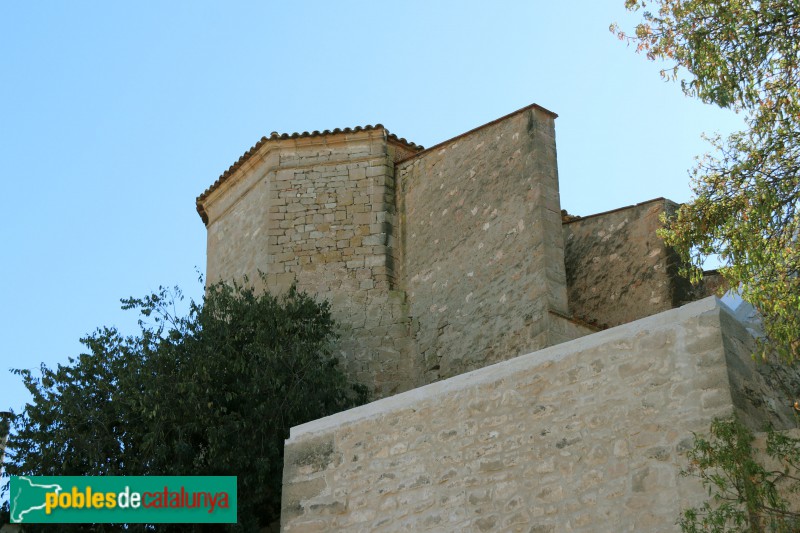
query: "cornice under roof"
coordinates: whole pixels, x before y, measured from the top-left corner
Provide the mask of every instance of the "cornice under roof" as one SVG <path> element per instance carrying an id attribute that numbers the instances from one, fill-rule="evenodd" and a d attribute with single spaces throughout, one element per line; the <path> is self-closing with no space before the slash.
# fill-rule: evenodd
<path id="1" fill-rule="evenodd" d="M 423 151 L 424 147 L 391 133 L 381 124 L 358 126 L 349 128 L 319 131 L 287 133 L 272 132 L 269 137 L 264 136 L 223 173 L 219 177 L 216 181 L 196 198 L 196 209 L 204 223 L 208 224 L 208 217 L 202 205 L 203 201 L 215 190 L 220 186 L 239 168 L 246 162 L 268 141 L 317 137 L 344 133 L 344 134 L 383 129 L 386 133 L 388 139 L 401 144 L 414 152 Z"/>

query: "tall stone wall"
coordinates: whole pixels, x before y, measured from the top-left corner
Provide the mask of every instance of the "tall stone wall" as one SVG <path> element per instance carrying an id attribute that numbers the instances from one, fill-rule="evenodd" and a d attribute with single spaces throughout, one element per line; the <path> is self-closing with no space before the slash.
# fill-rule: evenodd
<path id="1" fill-rule="evenodd" d="M 731 361 L 739 361 L 744 353 L 733 348 L 742 331 L 713 297 L 699 302 L 446 380 L 292 429 L 285 449 L 282 531 L 522 531 L 678 531 L 675 521 L 681 510 L 702 500 L 707 495 L 696 480 L 679 475 L 694 432 L 706 432 L 712 419 L 742 408 L 731 394 L 744 386 L 757 391 L 765 384 L 759 373 L 740 368 L 731 373 Z M 762 413 L 760 420 L 776 420 L 774 413 Z"/>
<path id="2" fill-rule="evenodd" d="M 344 328 L 339 350 L 349 375 L 372 388 L 375 397 L 383 397 L 592 332 L 568 316 L 558 185 L 554 124 L 555 115 L 534 104 L 425 151 L 388 133 L 381 125 L 353 130 L 265 137 L 198 199 L 198 208 L 208 228 L 208 281 L 245 279 L 260 286 L 263 271 L 265 288 L 279 293 L 295 282 L 299 288 L 331 302 L 334 316 Z"/>
<path id="3" fill-rule="evenodd" d="M 344 329 L 339 347 L 347 372 L 363 383 L 370 384 L 377 396 L 384 396 L 412 388 L 413 361 L 409 335 L 409 319 L 404 294 L 395 290 L 394 222 L 396 217 L 394 173 L 394 159 L 411 153 L 402 143 L 392 141 L 381 127 L 355 132 L 272 139 L 256 149 L 234 173 L 201 198 L 208 229 L 208 282 L 248 278 L 259 285 L 259 271 L 265 272 L 266 288 L 280 293 L 295 281 L 299 288 L 331 302 L 334 315 Z"/>
<path id="4" fill-rule="evenodd" d="M 208 229 L 208 281 L 249 279 L 259 286 L 259 271 L 265 273 L 265 288 L 279 293 L 292 284 L 332 303 L 333 314 L 343 328 L 339 350 L 349 375 L 371 387 L 376 397 L 384 397 L 591 333 L 589 324 L 613 326 L 669 309 L 692 297 L 687 284 L 676 277 L 676 258 L 656 235 L 660 215 L 675 205 L 662 199 L 568 222 L 562 228 L 553 114 L 534 104 L 424 151 L 388 133 L 382 126 L 278 136 L 263 139 L 197 200 Z"/>
<path id="5" fill-rule="evenodd" d="M 401 213 L 402 269 L 418 352 L 417 384 L 430 383 L 555 343 L 551 322 L 560 321 L 550 311 L 567 314 L 567 303 L 553 114 L 536 106 L 531 106 L 416 155 L 397 166 L 399 204 Z M 561 332 L 573 332 L 570 328 L 560 327 Z"/>
<path id="6" fill-rule="evenodd" d="M 720 319 L 726 333 L 723 338 L 732 399 L 737 418 L 755 432 L 763 431 L 764 427 L 767 422 L 775 429 L 786 430 L 797 427 L 797 419 L 792 407 L 800 387 L 800 374 L 797 367 L 788 365 L 776 356 L 771 360 L 754 360 L 753 355 L 758 353 L 758 346 L 749 329 L 752 324 L 742 323 L 733 313 L 722 313 Z M 750 304 L 742 304 L 751 309 Z"/>
<path id="7" fill-rule="evenodd" d="M 604 326 L 616 326 L 673 308 L 689 300 L 690 283 L 677 275 L 679 257 L 655 233 L 663 225 L 660 219 L 662 214 L 672 212 L 677 205 L 673 202 L 661 198 L 631 206 L 568 221 L 563 224 L 567 288 L 570 311 L 575 317 Z"/>

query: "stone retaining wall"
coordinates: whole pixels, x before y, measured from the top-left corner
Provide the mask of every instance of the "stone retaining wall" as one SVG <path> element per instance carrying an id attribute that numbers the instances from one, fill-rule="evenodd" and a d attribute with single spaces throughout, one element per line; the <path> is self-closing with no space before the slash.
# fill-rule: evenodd
<path id="1" fill-rule="evenodd" d="M 345 369 L 355 379 L 370 386 L 378 398 L 406 390 L 413 386 L 413 358 L 409 335 L 410 324 L 405 295 L 395 289 L 395 197 L 394 158 L 408 155 L 401 145 L 387 138 L 385 130 L 379 128 L 359 132 L 270 140 L 238 170 L 238 174 L 215 189 L 202 201 L 208 218 L 208 281 L 249 279 L 260 286 L 259 270 L 265 274 L 266 289 L 280 293 L 294 282 L 299 288 L 331 302 L 333 315 L 343 328 L 339 349 Z"/>
<path id="2" fill-rule="evenodd" d="M 789 414 L 784 400 L 764 386 L 764 378 L 744 363 L 750 356 L 741 340 L 742 330 L 714 297 L 488 367 L 291 429 L 286 446 L 282 519 L 283 531 L 482 531 L 554 532 L 559 531 L 678 531 L 675 521 L 683 507 L 701 500 L 706 494 L 694 479 L 680 476 L 693 432 L 706 432 L 712 419 L 736 411 L 750 419 L 757 406 L 772 403 L 781 414 L 762 412 L 758 419 L 776 422 Z M 732 397 L 732 392 L 746 389 L 763 392 L 747 406 Z"/>
<path id="3" fill-rule="evenodd" d="M 417 347 L 418 385 L 424 385 L 556 343 L 550 311 L 567 314 L 567 298 L 557 172 L 554 114 L 532 107 L 476 129 L 397 164 L 403 257 L 403 279 L 414 324 L 414 338 Z"/>

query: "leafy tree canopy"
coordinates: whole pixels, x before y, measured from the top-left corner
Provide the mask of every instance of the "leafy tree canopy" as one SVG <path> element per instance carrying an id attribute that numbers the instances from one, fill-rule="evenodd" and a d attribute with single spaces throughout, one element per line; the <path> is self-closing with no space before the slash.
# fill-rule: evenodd
<path id="1" fill-rule="evenodd" d="M 740 422 L 732 417 L 713 421 L 709 437 L 695 435 L 693 447 L 687 453 L 690 465 L 683 475 L 697 477 L 708 490 L 711 498 L 700 505 L 685 510 L 679 521 L 682 531 L 689 533 L 709 532 L 713 533 L 734 532 L 797 532 L 800 527 L 800 517 L 793 497 L 800 489 L 800 440 L 786 433 L 769 429 L 765 434 L 765 447 L 758 449 L 753 447 L 754 434 Z"/>
<path id="2" fill-rule="evenodd" d="M 704 101 L 745 113 L 747 128 L 724 139 L 712 138 L 713 154 L 702 157 L 693 172 L 693 200 L 683 205 L 662 234 L 668 244 L 674 246 L 688 264 L 686 270 L 696 282 L 702 275 L 702 264 L 708 256 L 719 255 L 725 267 L 720 270 L 732 288 L 738 287 L 744 299 L 756 305 L 763 317 L 768 340 L 790 362 L 800 357 L 800 221 L 797 216 L 800 193 L 800 0 L 625 0 L 627 9 L 642 12 L 642 20 L 631 35 L 612 25 L 612 30 L 650 59 L 666 60 L 670 66 L 662 71 L 662 76 L 681 80 L 683 91 Z"/>
<path id="3" fill-rule="evenodd" d="M 283 445 L 291 427 L 366 402 L 366 387 L 348 384 L 330 350 L 336 331 L 327 303 L 319 303 L 293 288 L 280 298 L 245 286 L 218 284 L 208 288 L 203 305 L 192 302 L 187 316 L 179 316 L 174 309 L 181 292 L 162 290 L 144 298 L 123 300 L 124 308 L 141 312 L 139 334 L 125 337 L 113 328 L 102 328 L 82 340 L 88 351 L 53 370 L 42 365 L 39 377 L 27 370 L 17 370 L 34 399 L 14 418 L 6 466 L 8 475 L 238 475 L 238 529 L 253 530 L 279 519 Z"/>

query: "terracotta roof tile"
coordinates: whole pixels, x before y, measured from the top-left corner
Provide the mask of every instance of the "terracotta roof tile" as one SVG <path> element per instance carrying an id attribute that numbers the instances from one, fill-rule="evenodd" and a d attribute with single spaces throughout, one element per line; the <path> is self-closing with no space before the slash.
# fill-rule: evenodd
<path id="1" fill-rule="evenodd" d="M 202 201 L 206 198 L 223 183 L 268 141 L 315 137 L 344 133 L 351 133 L 381 129 L 385 131 L 389 140 L 397 142 L 414 152 L 423 151 L 424 147 L 391 133 L 381 124 L 358 126 L 352 128 L 338 128 L 322 131 L 285 133 L 272 132 L 269 137 L 264 136 L 224 172 L 219 177 L 216 181 L 196 198 L 196 208 L 204 223 L 208 224 L 208 218 L 202 205 Z"/>

